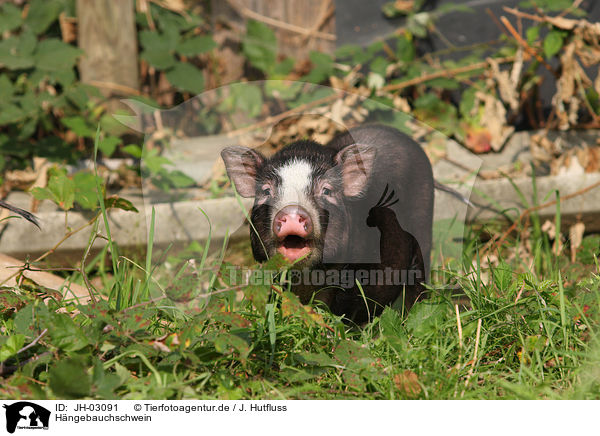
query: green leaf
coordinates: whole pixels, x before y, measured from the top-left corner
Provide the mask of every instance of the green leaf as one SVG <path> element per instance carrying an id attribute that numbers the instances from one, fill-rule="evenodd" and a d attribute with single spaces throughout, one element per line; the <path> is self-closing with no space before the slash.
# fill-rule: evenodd
<path id="1" fill-rule="evenodd" d="M 312 70 L 305 76 L 305 80 L 314 83 L 319 83 L 324 81 L 329 78 L 329 76 L 333 74 L 333 60 L 331 56 L 325 53 L 313 51 L 308 55 L 313 66 Z"/>
<path id="2" fill-rule="evenodd" d="M 123 210 L 128 211 L 139 212 L 137 208 L 129 201 L 116 195 L 112 195 L 104 200 L 106 210 L 107 209 L 114 208 Z"/>
<path id="3" fill-rule="evenodd" d="M 204 77 L 201 71 L 193 65 L 188 63 L 178 62 L 171 70 L 167 71 L 166 76 L 169 82 L 174 86 L 182 90 L 191 92 L 197 94 L 201 93 L 204 89 Z"/>
<path id="4" fill-rule="evenodd" d="M 160 70 L 165 70 L 172 67 L 176 64 L 176 60 L 172 54 L 166 51 L 157 51 L 148 49 L 143 51 L 140 55 L 141 59 L 145 60 L 151 65 Z"/>
<path id="5" fill-rule="evenodd" d="M 273 79 L 284 78 L 293 70 L 294 66 L 294 60 L 291 58 L 286 58 L 276 64 L 271 73 L 270 78 Z"/>
<path id="6" fill-rule="evenodd" d="M 277 46 L 277 42 L 275 34 L 272 29 L 265 24 L 250 19 L 247 23 L 247 32 L 242 44 L 243 52 L 253 66 L 268 74 L 273 68 L 276 62 Z"/>
<path id="7" fill-rule="evenodd" d="M 116 149 L 118 145 L 122 143 L 122 141 L 119 137 L 115 136 L 107 136 L 99 142 L 98 147 L 104 155 L 108 157 L 112 155 Z"/>
<path id="8" fill-rule="evenodd" d="M 512 268 L 506 263 L 502 261 L 499 265 L 492 270 L 494 282 L 498 290 L 504 294 L 502 295 L 510 295 L 509 291 L 513 282 L 512 277 Z"/>
<path id="9" fill-rule="evenodd" d="M 138 159 L 142 157 L 142 150 L 138 145 L 134 144 L 130 144 L 126 146 L 124 146 L 121 150 L 121 151 L 131 155 L 132 156 Z"/>
<path id="10" fill-rule="evenodd" d="M 447 310 L 447 305 L 426 301 L 424 302 L 418 302 L 411 308 L 406 321 L 406 328 L 416 336 L 421 336 L 425 334 L 435 332 L 438 327 L 444 322 Z"/>
<path id="11" fill-rule="evenodd" d="M 363 51 L 363 48 L 361 46 L 354 44 L 346 44 L 335 50 L 334 56 L 338 59 L 350 58 L 354 56 L 358 53 Z"/>
<path id="12" fill-rule="evenodd" d="M 256 86 L 247 84 L 242 86 L 238 86 L 233 89 L 231 97 L 235 108 L 245 113 L 250 117 L 254 117 L 260 114 L 263 102 L 261 90 Z"/>
<path id="13" fill-rule="evenodd" d="M 191 186 L 195 184 L 195 180 L 190 177 L 184 173 L 178 170 L 171 171 L 165 176 L 174 188 L 182 188 Z"/>
<path id="14" fill-rule="evenodd" d="M 18 28 L 22 23 L 21 10 L 14 5 L 10 3 L 6 3 L 1 6 L 0 13 L 0 33 L 14 30 Z"/>
<path id="15" fill-rule="evenodd" d="M 68 210 L 72 208 L 75 194 L 75 185 L 73 181 L 66 176 L 66 170 L 50 170 L 50 177 L 47 188 L 35 188 L 31 191 L 35 198 L 40 199 L 51 199 L 64 210 Z"/>
<path id="16" fill-rule="evenodd" d="M 275 98 L 286 100 L 295 99 L 302 87 L 302 82 L 294 82 L 280 81 L 274 80 L 272 81 L 266 81 L 264 87 L 266 95 L 271 96 Z"/>
<path id="17" fill-rule="evenodd" d="M 175 49 L 179 54 L 186 56 L 193 56 L 208 52 L 215 48 L 217 45 L 211 36 L 205 35 L 200 36 L 196 36 L 185 40 L 178 43 Z"/>
<path id="18" fill-rule="evenodd" d="M 74 175 L 73 179 L 75 186 L 74 201 L 84 208 L 84 209 L 93 210 L 97 207 L 96 178 L 102 183 L 102 179 L 91 173 L 85 172 L 79 172 Z"/>
<path id="19" fill-rule="evenodd" d="M 459 82 L 453 79 L 447 78 L 438 78 L 427 81 L 427 85 L 433 88 L 452 90 L 455 90 L 459 88 Z"/>
<path id="20" fill-rule="evenodd" d="M 250 352 L 250 348 L 247 342 L 242 338 L 236 335 L 227 333 L 221 333 L 214 342 L 214 345 L 217 352 L 224 354 L 230 354 L 236 350 L 239 354 L 240 360 L 246 360 Z"/>
<path id="21" fill-rule="evenodd" d="M 536 26 L 532 26 L 527 28 L 526 33 L 526 38 L 529 45 L 531 45 L 535 43 L 535 42 L 539 37 L 540 30 L 540 26 Z"/>
<path id="22" fill-rule="evenodd" d="M 381 76 L 385 77 L 386 70 L 389 63 L 383 56 L 377 56 L 370 64 L 370 68 L 371 72 L 377 73 Z"/>
<path id="23" fill-rule="evenodd" d="M 389 307 L 386 307 L 380 318 L 380 323 L 382 334 L 389 344 L 398 352 L 402 352 L 406 350 L 408 342 L 407 334 L 402 325 L 402 319 L 399 312 Z"/>
<path id="24" fill-rule="evenodd" d="M 5 73 L 0 76 L 0 101 L 4 102 L 8 100 L 13 96 L 14 92 L 14 87 L 12 83 Z"/>
<path id="25" fill-rule="evenodd" d="M 121 379 L 118 375 L 104 371 L 102 360 L 96 358 L 94 364 L 92 376 L 93 387 L 99 396 L 106 398 L 113 398 L 114 396 L 113 391 L 122 384 Z"/>
<path id="26" fill-rule="evenodd" d="M 565 32 L 553 30 L 549 32 L 543 42 L 543 49 L 545 57 L 548 59 L 557 54 L 560 50 L 562 48 L 565 35 Z"/>
<path id="27" fill-rule="evenodd" d="M 61 123 L 77 135 L 83 137 L 92 138 L 95 136 L 95 132 L 88 124 L 85 118 L 81 116 L 75 116 L 71 117 L 65 117 L 60 119 Z"/>
<path id="28" fill-rule="evenodd" d="M 83 51 L 55 38 L 42 40 L 39 44 L 34 55 L 36 67 L 46 71 L 61 71 L 70 69 L 74 67 L 77 59 L 83 52 Z"/>
<path id="29" fill-rule="evenodd" d="M 29 9 L 24 23 L 38 35 L 42 33 L 55 21 L 56 21 L 59 15 L 64 9 L 63 2 L 59 0 L 32 0 L 29 4 Z"/>
<path id="30" fill-rule="evenodd" d="M 91 386 L 90 379 L 85 366 L 83 360 L 79 359 L 69 359 L 60 361 L 49 370 L 49 385 L 55 395 L 60 398 L 72 399 L 81 398 L 89 395 Z"/>
<path id="31" fill-rule="evenodd" d="M 48 326 L 51 342 L 55 346 L 67 352 L 72 352 L 80 350 L 88 345 L 89 342 L 84 332 L 79 325 L 76 325 L 74 321 L 66 314 L 53 314 L 51 317 L 51 322 Z"/>
<path id="32" fill-rule="evenodd" d="M 4 361 L 13 356 L 22 348 L 25 342 L 25 335 L 21 334 L 16 334 L 9 337 L 0 349 L 0 362 Z"/>
<path id="33" fill-rule="evenodd" d="M 14 322 L 15 328 L 16 333 L 22 334 L 30 337 L 35 335 L 33 333 L 35 329 L 34 322 L 34 317 L 35 305 L 31 304 L 24 307 L 18 311 L 14 318 Z"/>
<path id="34" fill-rule="evenodd" d="M 0 125 L 15 123 L 20 121 L 24 119 L 26 115 L 24 111 L 23 111 L 18 107 L 12 104 L 1 105 L 0 114 Z"/>
<path id="35" fill-rule="evenodd" d="M 29 44 L 28 37 L 10 37 L 0 42 L 0 64 L 11 70 L 30 68 L 34 65 L 34 60 L 29 51 Z"/>
<path id="36" fill-rule="evenodd" d="M 139 32 L 139 37 L 141 46 L 145 49 L 151 51 L 166 51 L 168 52 L 174 50 L 177 44 L 177 39 L 168 34 L 162 34 L 155 31 L 146 30 Z"/>

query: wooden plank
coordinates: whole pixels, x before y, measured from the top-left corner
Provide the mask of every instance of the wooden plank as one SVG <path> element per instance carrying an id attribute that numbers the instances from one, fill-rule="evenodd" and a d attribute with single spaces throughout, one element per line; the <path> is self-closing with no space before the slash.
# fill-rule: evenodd
<path id="1" fill-rule="evenodd" d="M 213 22 L 219 18 L 238 26 L 248 18 L 263 21 L 275 30 L 278 41 L 278 48 L 280 53 L 299 59 L 307 58 L 311 50 L 332 53 L 335 49 L 335 17 L 334 8 L 335 2 L 330 0 L 212 0 Z"/>
<path id="2" fill-rule="evenodd" d="M 82 81 L 98 87 L 105 96 L 119 95 L 129 95 L 137 91 L 139 87 L 139 80 L 137 50 L 137 37 L 135 23 L 134 0 L 77 0 L 78 34 L 78 46 L 86 52 L 80 61 L 79 66 Z"/>

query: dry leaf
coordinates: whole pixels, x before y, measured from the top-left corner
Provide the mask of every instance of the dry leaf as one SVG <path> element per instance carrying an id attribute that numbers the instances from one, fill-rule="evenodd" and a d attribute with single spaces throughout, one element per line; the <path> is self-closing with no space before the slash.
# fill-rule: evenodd
<path id="1" fill-rule="evenodd" d="M 576 259 L 576 254 L 577 250 L 581 245 L 583 239 L 583 235 L 585 230 L 585 226 L 583 222 L 579 222 L 569 227 L 569 237 L 571 249 L 571 262 L 574 263 Z"/>
<path id="2" fill-rule="evenodd" d="M 155 350 L 160 351 L 167 353 L 169 353 L 171 352 L 170 348 L 163 343 L 164 342 L 156 341 L 149 342 Z"/>
<path id="3" fill-rule="evenodd" d="M 472 126 L 469 126 L 465 129 L 466 133 L 465 144 L 469 149 L 475 153 L 483 153 L 491 151 L 491 136 L 490 132 L 486 129 Z"/>
<path id="4" fill-rule="evenodd" d="M 554 222 L 550 221 L 551 220 L 546 220 L 540 229 L 544 232 L 548 234 L 548 236 L 551 240 L 555 239 L 556 233 L 556 228 Z"/>
<path id="5" fill-rule="evenodd" d="M 511 74 L 507 71 L 501 71 L 498 62 L 491 58 L 487 60 L 491 66 L 491 71 L 494 79 L 497 83 L 501 99 L 508 104 L 511 109 L 515 111 L 518 109 L 519 105 L 518 93 L 517 89 L 519 73 Z M 515 69 L 512 71 L 519 71 Z M 515 74 L 517 79 L 514 78 Z"/>
<path id="6" fill-rule="evenodd" d="M 412 12 L 414 8 L 414 0 L 396 0 L 394 3 L 394 8 L 398 11 L 406 13 Z"/>
<path id="7" fill-rule="evenodd" d="M 419 383 L 418 376 L 413 372 L 409 370 L 405 370 L 402 374 L 396 374 L 394 377 L 394 382 L 396 387 L 405 395 L 410 398 L 415 398 L 422 392 L 422 388 Z"/>
<path id="8" fill-rule="evenodd" d="M 59 24 L 61 32 L 62 40 L 66 43 L 71 43 L 77 40 L 77 19 L 73 17 L 67 17 L 64 11 L 59 16 Z"/>
<path id="9" fill-rule="evenodd" d="M 573 19 L 569 19 L 559 16 L 554 17 L 550 17 L 546 16 L 545 20 L 554 26 L 566 30 L 571 30 L 576 27 L 579 21 Z"/>
<path id="10" fill-rule="evenodd" d="M 507 139 L 514 132 L 514 127 L 506 125 L 506 110 L 502 102 L 492 95 L 487 93 L 479 92 L 475 96 L 484 103 L 483 112 L 481 118 L 481 125 L 487 128 L 490 135 L 490 145 L 494 151 L 499 151 Z"/>

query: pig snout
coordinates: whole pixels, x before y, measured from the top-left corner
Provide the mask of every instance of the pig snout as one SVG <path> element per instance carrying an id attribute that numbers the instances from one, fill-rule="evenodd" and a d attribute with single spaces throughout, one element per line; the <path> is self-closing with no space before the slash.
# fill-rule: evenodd
<path id="1" fill-rule="evenodd" d="M 313 224 L 309 213 L 304 209 L 297 205 L 290 205 L 281 209 L 275 216 L 273 220 L 273 231 L 278 241 L 278 246 L 277 251 L 292 262 L 310 253 L 311 249 L 311 239 L 313 232 Z"/>
<path id="2" fill-rule="evenodd" d="M 311 234 L 313 229 L 312 221 L 308 212 L 300 206 L 294 205 L 289 205 L 280 210 L 275 216 L 273 222 L 273 231 L 278 238 L 283 238 L 289 235 L 294 235 L 305 238 Z"/>

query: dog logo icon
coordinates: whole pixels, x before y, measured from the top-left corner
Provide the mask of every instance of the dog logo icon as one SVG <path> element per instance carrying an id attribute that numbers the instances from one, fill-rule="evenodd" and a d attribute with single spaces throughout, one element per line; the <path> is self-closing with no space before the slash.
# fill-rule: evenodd
<path id="1" fill-rule="evenodd" d="M 14 433 L 16 429 L 48 429 L 51 412 L 45 408 L 34 403 L 25 401 L 21 401 L 8 405 L 4 405 L 6 417 L 6 428 L 9 433 Z"/>

